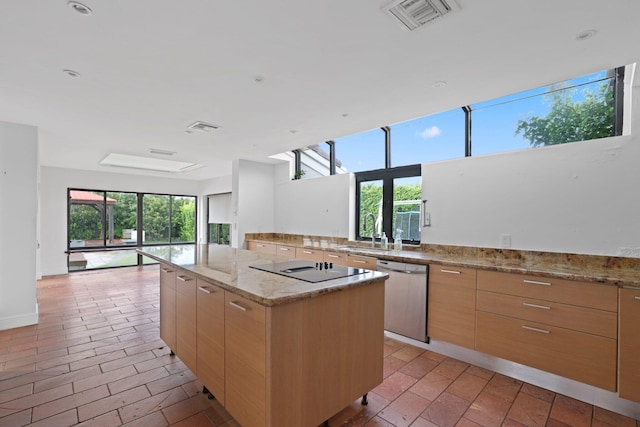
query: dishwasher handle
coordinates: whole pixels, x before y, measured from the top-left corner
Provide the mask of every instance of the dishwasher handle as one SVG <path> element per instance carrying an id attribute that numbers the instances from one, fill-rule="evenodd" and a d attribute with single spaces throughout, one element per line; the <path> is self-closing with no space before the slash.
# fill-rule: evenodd
<path id="1" fill-rule="evenodd" d="M 420 268 L 406 268 L 407 264 L 402 263 L 382 261 L 378 261 L 376 269 L 380 271 L 396 272 L 404 274 L 421 275 L 427 275 L 427 267 L 420 265 L 415 265 Z M 389 266 L 390 263 L 393 266 Z"/>

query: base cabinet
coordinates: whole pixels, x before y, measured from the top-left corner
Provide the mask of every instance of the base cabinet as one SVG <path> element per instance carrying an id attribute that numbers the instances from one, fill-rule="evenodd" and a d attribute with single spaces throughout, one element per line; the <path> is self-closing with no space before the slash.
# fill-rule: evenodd
<path id="1" fill-rule="evenodd" d="M 177 346 L 175 352 L 190 370 L 195 373 L 197 369 L 197 363 L 196 359 L 197 355 L 196 308 L 196 278 L 178 270 L 176 278 L 176 314 Z"/>
<path id="2" fill-rule="evenodd" d="M 629 289 L 623 288 L 619 290 L 619 374 L 619 396 L 636 402 L 640 402 L 640 334 L 638 329 L 640 326 L 640 289 Z"/>
<path id="3" fill-rule="evenodd" d="M 431 264 L 429 272 L 429 303 L 427 327 L 429 338 L 444 341 L 461 346 L 473 349 L 475 337 L 476 283 L 476 269 L 445 267 Z"/>
<path id="4" fill-rule="evenodd" d="M 176 269 L 166 265 L 161 265 L 160 270 L 160 337 L 174 353 L 177 348 L 176 313 Z"/>
<path id="5" fill-rule="evenodd" d="M 225 297 L 224 290 L 201 279 L 197 279 L 197 320 L 196 324 L 197 334 L 197 358 L 196 375 L 208 390 L 221 404 L 225 404 L 225 316 Z"/>

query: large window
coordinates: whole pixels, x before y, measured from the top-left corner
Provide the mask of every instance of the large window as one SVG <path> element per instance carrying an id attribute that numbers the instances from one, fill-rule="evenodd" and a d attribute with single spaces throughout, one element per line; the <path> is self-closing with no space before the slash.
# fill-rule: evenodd
<path id="1" fill-rule="evenodd" d="M 68 271 L 136 265 L 153 262 L 149 259 L 138 256 L 134 248 L 144 245 L 179 243 L 196 243 L 196 197 L 75 189 L 68 189 Z"/>
<path id="2" fill-rule="evenodd" d="M 207 196 L 208 239 L 208 243 L 223 244 L 228 246 L 231 242 L 231 226 L 233 214 L 232 211 L 232 193 L 220 193 Z"/>
<path id="3" fill-rule="evenodd" d="M 295 150 L 300 154 L 296 166 L 296 176 L 306 178 L 338 173 L 368 171 L 463 157 L 590 140 L 622 134 L 624 67 L 619 67 L 538 88 L 424 117 L 347 136 L 302 150 Z M 314 169 L 313 164 L 322 164 Z"/>
<path id="4" fill-rule="evenodd" d="M 408 243 L 419 244 L 421 236 L 421 211 L 422 203 L 420 165 L 413 165 L 401 167 L 356 173 L 357 227 L 358 232 L 356 238 L 360 240 L 369 240 L 373 237 L 378 241 L 384 232 L 391 243 L 396 237 Z"/>

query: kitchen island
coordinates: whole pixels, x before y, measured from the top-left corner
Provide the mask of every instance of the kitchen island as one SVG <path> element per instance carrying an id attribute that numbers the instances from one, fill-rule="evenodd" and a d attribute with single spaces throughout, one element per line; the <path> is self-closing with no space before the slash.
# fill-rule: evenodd
<path id="1" fill-rule="evenodd" d="M 251 267 L 280 261 L 280 257 L 215 245 L 174 245 L 143 248 L 138 252 L 160 262 L 160 336 L 202 382 L 206 388 L 231 414 L 243 426 L 317 426 L 381 383 L 383 378 L 383 350 L 384 284 L 387 274 L 363 269 L 350 276 L 312 283 L 258 270 Z"/>

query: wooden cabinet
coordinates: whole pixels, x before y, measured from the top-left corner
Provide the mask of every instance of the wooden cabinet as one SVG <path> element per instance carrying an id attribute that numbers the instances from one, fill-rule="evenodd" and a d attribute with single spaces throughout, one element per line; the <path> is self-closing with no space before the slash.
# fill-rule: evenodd
<path id="1" fill-rule="evenodd" d="M 263 253 L 274 255 L 276 254 L 276 245 L 274 244 L 268 243 L 264 243 L 253 241 L 248 241 L 247 244 L 247 249 Z"/>
<path id="2" fill-rule="evenodd" d="M 347 265 L 350 267 L 362 268 L 372 270 L 376 270 L 377 266 L 377 259 L 375 258 L 363 256 L 349 254 L 347 257 Z"/>
<path id="3" fill-rule="evenodd" d="M 282 245 L 278 244 L 277 246 L 276 244 L 276 255 L 279 256 L 287 258 L 292 258 L 292 259 L 296 257 L 296 247 L 294 246 L 286 245 Z"/>
<path id="4" fill-rule="evenodd" d="M 168 265 L 162 263 L 160 266 L 160 338 L 165 342 L 172 352 L 175 352 L 177 347 L 176 334 L 176 270 Z"/>
<path id="5" fill-rule="evenodd" d="M 447 267 L 436 265 L 430 265 L 429 274 L 428 315 L 427 328 L 428 336 L 433 339 L 440 340 L 468 348 L 474 348 L 475 334 L 476 286 L 476 270 L 468 268 Z"/>
<path id="6" fill-rule="evenodd" d="M 347 259 L 347 255 L 346 253 L 325 251 L 323 254 L 323 261 L 333 263 L 337 265 L 347 266 L 348 264 Z"/>
<path id="7" fill-rule="evenodd" d="M 640 293 L 640 289 L 633 289 L 621 288 L 619 292 L 619 369 L 618 377 L 619 381 L 619 393 L 620 397 L 634 401 L 640 402 Z"/>
<path id="8" fill-rule="evenodd" d="M 225 402 L 225 303 L 224 290 L 201 279 L 197 279 L 197 320 L 196 324 L 197 334 L 196 348 L 197 352 L 197 358 L 196 375 L 207 388 L 223 406 Z"/>
<path id="9" fill-rule="evenodd" d="M 225 359 L 226 363 L 225 376 L 225 407 L 234 417 L 241 426 L 265 426 L 266 415 L 266 308 L 256 303 L 229 292 L 225 292 Z"/>
<path id="10" fill-rule="evenodd" d="M 197 308 L 196 295 L 196 278 L 178 269 L 176 277 L 176 318 L 177 340 L 177 346 L 175 351 L 178 356 L 192 372 L 196 373 L 197 369 L 196 353 L 197 349 L 196 312 Z"/>
<path id="11" fill-rule="evenodd" d="M 324 261 L 324 253 L 322 250 L 303 248 L 296 248 L 295 258 L 300 259 L 310 260 L 311 261 L 320 262 Z"/>
<path id="12" fill-rule="evenodd" d="M 480 351 L 612 391 L 616 391 L 617 317 L 617 287 L 598 284 L 488 271 L 479 271 L 477 277 L 478 294 L 477 301 L 476 349 Z"/>

